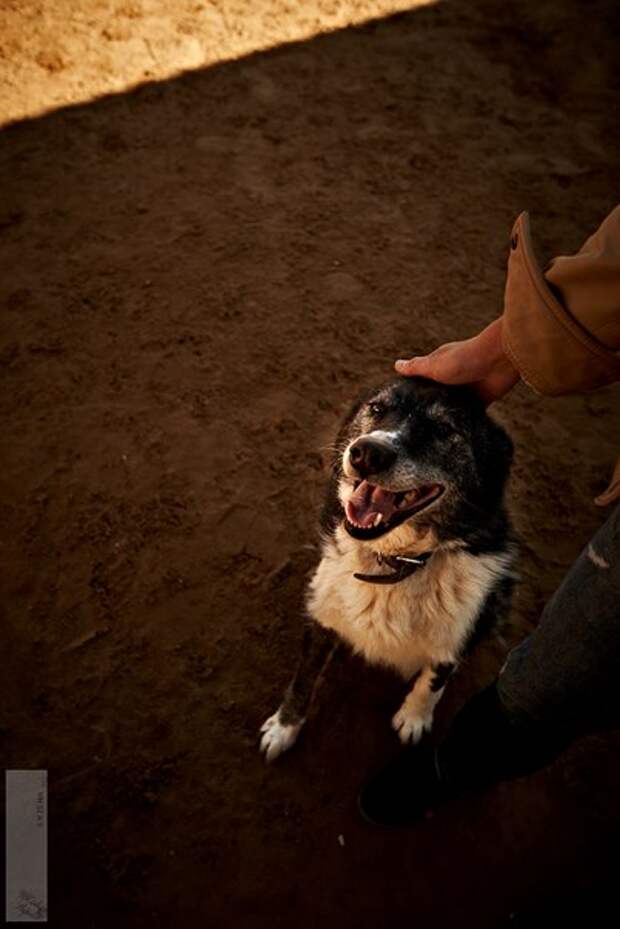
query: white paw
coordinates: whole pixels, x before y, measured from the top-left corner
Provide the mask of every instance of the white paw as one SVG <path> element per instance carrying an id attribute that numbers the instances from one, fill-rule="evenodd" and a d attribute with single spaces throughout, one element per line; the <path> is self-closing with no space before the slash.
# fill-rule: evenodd
<path id="1" fill-rule="evenodd" d="M 283 724 L 280 719 L 280 709 L 274 714 L 268 718 L 262 726 L 260 731 L 262 735 L 260 745 L 260 750 L 265 756 L 266 761 L 270 762 L 289 749 L 296 741 L 303 724 L 303 720 L 298 724 Z"/>
<path id="2" fill-rule="evenodd" d="M 394 716 L 392 720 L 392 727 L 397 732 L 400 739 L 403 744 L 417 744 L 421 739 L 425 731 L 430 731 L 432 727 L 432 713 L 426 716 L 412 713 L 404 704 Z"/>

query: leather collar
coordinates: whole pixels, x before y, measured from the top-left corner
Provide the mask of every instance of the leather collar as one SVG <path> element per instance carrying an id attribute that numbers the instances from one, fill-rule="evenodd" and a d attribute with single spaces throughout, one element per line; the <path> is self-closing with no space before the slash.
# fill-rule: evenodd
<path id="1" fill-rule="evenodd" d="M 407 555 L 384 556 L 376 553 L 376 558 L 379 565 L 386 564 L 394 570 L 391 574 L 374 574 L 354 573 L 355 578 L 365 582 L 377 584 L 394 584 L 406 579 L 426 564 L 433 554 L 432 551 L 413 556 Z"/>

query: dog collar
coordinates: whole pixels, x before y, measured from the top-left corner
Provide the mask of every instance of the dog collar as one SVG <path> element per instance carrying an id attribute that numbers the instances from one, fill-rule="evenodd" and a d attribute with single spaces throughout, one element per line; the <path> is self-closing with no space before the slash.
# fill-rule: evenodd
<path id="1" fill-rule="evenodd" d="M 354 577 L 359 580 L 370 583 L 379 584 L 392 584 L 400 582 L 410 576 L 418 570 L 426 565 L 433 553 L 432 551 L 413 556 L 402 555 L 388 556 L 384 556 L 380 554 L 376 554 L 377 563 L 381 565 L 385 564 L 394 569 L 391 574 L 374 574 L 354 573 Z"/>

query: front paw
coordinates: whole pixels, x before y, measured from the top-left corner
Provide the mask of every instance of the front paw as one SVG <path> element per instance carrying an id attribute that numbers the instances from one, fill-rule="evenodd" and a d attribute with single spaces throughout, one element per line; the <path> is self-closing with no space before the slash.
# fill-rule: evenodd
<path id="1" fill-rule="evenodd" d="M 262 735 L 260 743 L 260 751 L 264 754 L 266 762 L 270 762 L 289 749 L 295 743 L 304 721 L 294 724 L 286 724 L 281 721 L 280 710 L 268 718 L 262 726 L 260 731 Z"/>
<path id="2" fill-rule="evenodd" d="M 432 714 L 426 716 L 413 712 L 403 705 L 394 716 L 392 720 L 392 727 L 397 732 L 400 739 L 403 744 L 417 744 L 421 739 L 425 731 L 431 732 L 432 724 Z"/>

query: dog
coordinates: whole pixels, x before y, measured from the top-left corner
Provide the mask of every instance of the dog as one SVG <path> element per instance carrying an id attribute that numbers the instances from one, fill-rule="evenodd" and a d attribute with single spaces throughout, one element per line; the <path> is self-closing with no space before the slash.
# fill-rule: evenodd
<path id="1" fill-rule="evenodd" d="M 335 443 L 330 477 L 321 522 L 321 560 L 306 590 L 306 617 L 301 660 L 279 708 L 261 727 L 260 749 L 270 762 L 294 744 L 307 717 L 317 681 L 337 644 L 343 641 L 370 663 L 389 667 L 409 683 L 409 691 L 391 723 L 403 743 L 417 743 L 432 726 L 433 712 L 451 675 L 476 642 L 508 614 L 515 576 L 512 568 L 517 550 L 503 499 L 514 448 L 505 430 L 487 415 L 484 405 L 472 388 L 447 386 L 419 378 L 398 378 L 359 397 L 343 423 Z"/>

